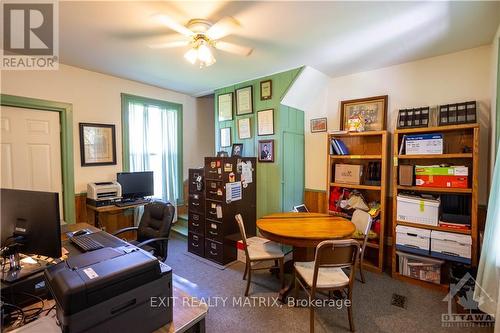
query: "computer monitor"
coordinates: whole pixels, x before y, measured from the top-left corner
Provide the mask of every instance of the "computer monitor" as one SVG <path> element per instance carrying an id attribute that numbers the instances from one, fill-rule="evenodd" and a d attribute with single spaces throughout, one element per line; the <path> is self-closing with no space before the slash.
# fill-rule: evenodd
<path id="1" fill-rule="evenodd" d="M 22 253 L 27 254 L 33 254 L 57 258 L 61 257 L 61 229 L 60 224 L 59 201 L 58 193 L 44 192 L 10 189 L 1 189 L 0 193 L 1 209 L 1 244 L 2 248 L 9 246 L 14 242 L 18 244 L 17 250 Z"/>
<path id="2" fill-rule="evenodd" d="M 129 199 L 140 198 L 154 195 L 154 188 L 153 171 L 145 171 L 143 172 L 125 172 L 117 173 L 117 182 L 121 184 L 122 190 L 122 197 L 125 199 Z"/>

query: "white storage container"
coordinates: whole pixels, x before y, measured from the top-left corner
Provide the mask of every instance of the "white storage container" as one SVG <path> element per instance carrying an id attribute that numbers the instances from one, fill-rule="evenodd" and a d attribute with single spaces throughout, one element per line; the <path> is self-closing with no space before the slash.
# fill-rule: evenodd
<path id="1" fill-rule="evenodd" d="M 433 226 L 438 226 L 439 220 L 439 212 L 440 200 L 426 199 L 416 197 L 403 195 L 399 194 L 397 197 L 397 220 L 403 222 L 407 222 Z"/>
<path id="2" fill-rule="evenodd" d="M 400 225 L 396 225 L 396 248 L 399 250 L 415 253 L 426 255 L 429 255 L 430 245 L 430 241 L 431 231 L 426 229 L 416 228 Z"/>
<path id="3" fill-rule="evenodd" d="M 470 235 L 465 235 L 447 232 L 437 231 L 433 230 L 431 233 L 431 255 L 438 258 L 455 261 L 467 264 L 471 264 L 471 251 L 472 239 Z"/>
<path id="4" fill-rule="evenodd" d="M 441 280 L 441 272 L 442 266 L 445 262 L 442 260 L 434 259 L 411 254 L 403 252 L 397 251 L 398 259 L 398 263 L 399 273 L 402 275 L 408 276 L 412 278 L 434 283 L 440 284 Z"/>

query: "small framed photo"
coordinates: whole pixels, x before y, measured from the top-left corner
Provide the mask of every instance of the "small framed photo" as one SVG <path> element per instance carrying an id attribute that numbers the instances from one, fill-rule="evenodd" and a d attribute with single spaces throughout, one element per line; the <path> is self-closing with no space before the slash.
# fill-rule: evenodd
<path id="1" fill-rule="evenodd" d="M 324 132 L 328 131 L 327 130 L 327 118 L 318 118 L 314 119 L 311 119 L 310 121 L 311 133 Z"/>
<path id="2" fill-rule="evenodd" d="M 260 136 L 269 135 L 274 135 L 274 109 L 267 109 L 269 110 L 264 110 L 257 112 L 258 131 L 258 135 Z"/>
<path id="3" fill-rule="evenodd" d="M 369 131 L 386 130 L 386 115 L 388 96 L 384 95 L 385 96 L 378 96 L 359 99 L 342 101 L 341 104 L 341 109 L 340 130 L 349 130 L 349 122 L 358 120 L 364 122 L 364 131 Z"/>
<path id="4" fill-rule="evenodd" d="M 243 148 L 243 144 L 241 143 L 236 143 L 232 145 L 232 148 L 231 157 L 240 157 L 242 156 Z"/>
<path id="5" fill-rule="evenodd" d="M 91 166 L 112 165 L 116 165 L 116 146 L 115 125 L 109 124 L 81 123 L 79 125 L 80 144 L 81 166 Z"/>
<path id="6" fill-rule="evenodd" d="M 251 130 L 251 122 L 250 118 L 242 118 L 237 120 L 238 130 L 238 137 L 240 140 L 243 139 L 248 139 L 252 137 Z"/>
<path id="7" fill-rule="evenodd" d="M 272 98 L 272 80 L 266 80 L 260 82 L 260 99 L 263 100 L 268 100 Z"/>
<path id="8" fill-rule="evenodd" d="M 261 162 L 274 162 L 274 140 L 259 140 L 258 145 L 259 153 L 258 157 L 258 161 Z"/>
<path id="9" fill-rule="evenodd" d="M 221 121 L 232 120 L 233 118 L 233 94 L 232 92 L 224 94 L 218 95 L 217 99 L 218 103 L 217 102 L 218 110 L 218 120 Z"/>
<path id="10" fill-rule="evenodd" d="M 253 113 L 253 87 L 251 86 L 246 86 L 248 87 L 241 88 L 236 90 L 236 115 L 242 115 L 249 114 Z"/>
<path id="11" fill-rule="evenodd" d="M 221 151 L 217 152 L 217 157 L 229 157 L 228 153 L 225 151 Z"/>
<path id="12" fill-rule="evenodd" d="M 231 128 L 227 127 L 229 128 L 221 128 L 220 131 L 220 147 L 231 147 Z"/>

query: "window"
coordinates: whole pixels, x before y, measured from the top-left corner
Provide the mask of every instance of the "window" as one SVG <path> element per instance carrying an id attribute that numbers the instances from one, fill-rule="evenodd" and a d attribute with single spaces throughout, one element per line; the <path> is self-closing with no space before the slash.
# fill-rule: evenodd
<path id="1" fill-rule="evenodd" d="M 154 197 L 177 204 L 182 200 L 182 105 L 178 104 L 122 94 L 123 149 L 123 169 L 127 171 L 154 171 Z"/>

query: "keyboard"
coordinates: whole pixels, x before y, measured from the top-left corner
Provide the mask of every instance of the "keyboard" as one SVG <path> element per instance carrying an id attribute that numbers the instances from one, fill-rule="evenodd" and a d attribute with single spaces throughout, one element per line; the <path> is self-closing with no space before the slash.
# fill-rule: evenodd
<path id="1" fill-rule="evenodd" d="M 103 248 L 104 248 L 103 244 L 93 239 L 87 235 L 80 235 L 82 236 L 71 237 L 70 240 L 75 245 L 82 250 L 86 252 L 97 250 Z"/>
<path id="2" fill-rule="evenodd" d="M 115 202 L 115 206 L 120 207 L 125 207 L 137 205 L 149 203 L 151 201 L 147 199 L 136 199 L 138 200 L 131 201 L 127 201 Z"/>

